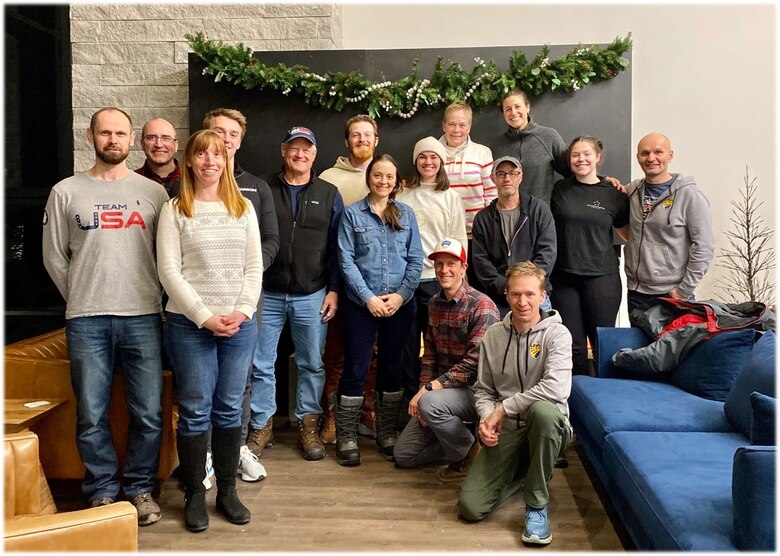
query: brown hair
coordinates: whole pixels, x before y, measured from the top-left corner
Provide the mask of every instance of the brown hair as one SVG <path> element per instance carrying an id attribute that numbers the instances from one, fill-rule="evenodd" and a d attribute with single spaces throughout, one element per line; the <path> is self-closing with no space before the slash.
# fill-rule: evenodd
<path id="1" fill-rule="evenodd" d="M 344 130 L 345 139 L 349 138 L 350 131 L 350 127 L 354 124 L 360 122 L 366 122 L 372 125 L 374 132 L 375 136 L 378 137 L 378 128 L 377 124 L 375 120 L 369 116 L 364 114 L 360 114 L 351 118 L 346 122 Z"/>
<path id="2" fill-rule="evenodd" d="M 225 117 L 234 120 L 240 125 L 242 133 L 242 140 L 246 133 L 246 126 L 247 122 L 246 118 L 239 110 L 228 108 L 217 108 L 206 113 L 202 124 L 203 128 L 209 128 L 212 120 L 217 117 Z"/>
<path id="3" fill-rule="evenodd" d="M 89 128 L 94 135 L 95 131 L 98 117 L 101 113 L 109 111 L 114 111 L 118 112 L 122 114 L 127 118 L 130 124 L 131 132 L 133 126 L 131 118 L 127 112 L 118 108 L 114 107 L 104 107 L 95 112 L 91 117 Z"/>
<path id="4" fill-rule="evenodd" d="M 530 107 L 530 102 L 527 95 L 523 90 L 519 89 L 515 89 L 510 91 L 503 96 L 501 100 L 501 104 L 500 105 L 503 111 L 503 105 L 505 100 L 513 96 L 519 96 L 523 98 L 525 104 Z"/>
<path id="5" fill-rule="evenodd" d="M 470 122 L 472 121 L 473 115 L 473 111 L 471 107 L 467 104 L 462 102 L 455 102 L 448 105 L 445 109 L 442 122 L 446 123 L 448 115 L 455 111 L 460 110 L 464 111 L 467 115 Z"/>
<path id="6" fill-rule="evenodd" d="M 590 144 L 593 148 L 597 155 L 601 156 L 599 164 L 603 163 L 603 158 L 602 153 L 604 149 L 602 141 L 595 137 L 586 135 L 584 136 L 579 136 L 572 140 L 567 149 L 567 158 L 569 158 L 571 151 L 575 145 L 580 142 L 585 142 Z"/>
<path id="7" fill-rule="evenodd" d="M 445 161 L 440 158 L 441 164 L 436 176 L 436 180 L 434 190 L 437 191 L 447 191 L 450 187 L 450 183 L 445 168 Z M 420 186 L 420 174 L 417 168 L 417 159 L 414 162 L 414 172 L 404 183 L 404 187 L 412 189 L 416 188 Z"/>
<path id="8" fill-rule="evenodd" d="M 524 262 L 513 263 L 507 270 L 505 276 L 507 284 L 511 278 L 522 276 L 533 276 L 539 280 L 541 290 L 545 290 L 545 282 L 546 274 L 545 270 L 539 267 L 530 261 L 522 261 Z"/>
<path id="9" fill-rule="evenodd" d="M 223 140 L 215 131 L 204 129 L 191 134 L 185 149 L 184 162 L 181 166 L 181 186 L 179 194 L 173 200 L 173 205 L 179 213 L 188 218 L 193 216 L 195 194 L 193 170 L 189 164 L 196 154 L 215 147 L 226 162 L 218 186 L 218 195 L 230 215 L 237 219 L 244 215 L 248 208 L 247 202 L 241 193 L 235 180 L 231 166 L 228 162 L 228 154 Z"/>
<path id="10" fill-rule="evenodd" d="M 395 167 L 396 173 L 396 182 L 394 187 L 389 196 L 390 201 L 394 201 L 400 188 L 400 182 L 399 167 L 397 161 L 390 154 L 376 154 L 367 167 L 366 172 L 366 184 L 369 185 L 370 181 L 371 171 L 374 165 L 379 162 L 386 162 L 390 163 Z M 400 223 L 401 212 L 397 204 L 390 202 L 386 207 L 384 215 L 385 222 L 390 225 L 392 231 L 399 231 L 403 229 Z"/>

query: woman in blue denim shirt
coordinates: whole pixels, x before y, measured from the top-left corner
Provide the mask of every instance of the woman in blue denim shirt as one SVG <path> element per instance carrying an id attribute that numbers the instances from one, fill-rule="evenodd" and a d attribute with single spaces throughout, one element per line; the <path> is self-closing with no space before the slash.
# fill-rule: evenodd
<path id="1" fill-rule="evenodd" d="M 338 230 L 339 266 L 344 278 L 347 299 L 340 304 L 344 329 L 344 371 L 339 384 L 336 403 L 337 454 L 340 465 L 351 466 L 360 465 L 360 454 L 357 442 L 357 427 L 363 400 L 364 383 L 371 361 L 375 337 L 378 345 L 377 362 L 377 392 L 374 396 L 377 419 L 377 444 L 384 457 L 391 462 L 402 395 L 401 355 L 416 314 L 414 295 L 423 268 L 423 254 L 419 231 L 413 210 L 407 205 L 394 201 L 399 187 L 397 162 L 389 155 L 380 154 L 373 158 L 366 171 L 369 194 L 344 210 Z"/>

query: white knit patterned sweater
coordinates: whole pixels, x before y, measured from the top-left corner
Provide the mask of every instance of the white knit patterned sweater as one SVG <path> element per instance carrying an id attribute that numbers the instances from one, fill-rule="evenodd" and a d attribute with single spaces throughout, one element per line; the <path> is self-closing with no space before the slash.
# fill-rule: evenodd
<path id="1" fill-rule="evenodd" d="M 262 285 L 262 255 L 258 223 L 253 207 L 248 203 L 248 210 L 238 219 L 231 217 L 222 202 L 206 202 L 195 200 L 193 218 L 187 218 L 177 212 L 170 201 L 163 206 L 158 226 L 157 245 L 158 269 L 160 281 L 169 297 L 166 310 L 184 315 L 199 327 L 212 315 L 227 315 L 239 310 L 251 319 L 255 311 Z"/>

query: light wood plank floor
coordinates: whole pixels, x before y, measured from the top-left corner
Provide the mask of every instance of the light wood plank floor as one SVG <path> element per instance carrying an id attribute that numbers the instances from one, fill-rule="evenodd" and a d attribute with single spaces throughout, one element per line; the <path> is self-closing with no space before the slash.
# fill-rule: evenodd
<path id="1" fill-rule="evenodd" d="M 522 496 L 516 495 L 480 524 L 470 524 L 458 519 L 455 506 L 460 483 L 442 484 L 435 479 L 438 468 L 411 470 L 397 469 L 379 455 L 370 439 L 361 438 L 362 466 L 347 469 L 337 464 L 334 447 L 328 446 L 326 459 L 316 462 L 305 462 L 296 446 L 295 433 L 289 427 L 276 431 L 277 444 L 266 451 L 261 460 L 270 476 L 257 484 L 238 481 L 239 495 L 253 513 L 252 521 L 244 526 L 231 525 L 214 511 L 215 488 L 208 492 L 211 522 L 208 531 L 197 534 L 187 532 L 183 524 L 183 493 L 176 477 L 166 481 L 159 501 L 164 518 L 157 524 L 139 529 L 139 548 L 145 551 L 175 550 L 234 551 L 504 551 L 526 549 L 520 539 L 524 507 Z M 550 514 L 553 537 L 549 550 L 558 551 L 624 550 L 624 533 L 616 531 L 574 448 L 570 447 L 568 453 L 570 465 L 567 469 L 557 469 L 551 484 L 552 496 Z"/>

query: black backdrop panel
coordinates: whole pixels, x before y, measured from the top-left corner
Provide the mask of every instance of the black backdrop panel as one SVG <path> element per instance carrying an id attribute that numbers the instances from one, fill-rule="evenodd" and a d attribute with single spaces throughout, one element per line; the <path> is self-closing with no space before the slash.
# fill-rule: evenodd
<path id="1" fill-rule="evenodd" d="M 318 141 L 318 152 L 314 166 L 317 173 L 332 166 L 337 156 L 347 154 L 342 134 L 344 121 L 360 112 L 348 106 L 341 112 L 311 107 L 298 97 L 246 89 L 229 83 L 214 83 L 212 76 L 202 76 L 203 63 L 195 54 L 189 54 L 189 110 L 191 131 L 200 129 L 203 116 L 208 110 L 218 107 L 237 108 L 248 118 L 248 131 L 236 159 L 245 169 L 257 175 L 278 171 L 281 166 L 280 145 L 287 129 L 295 125 L 305 125 L 314 131 Z M 531 116 L 536 123 L 557 129 L 566 143 L 578 135 L 588 134 L 603 139 L 606 151 L 601 172 L 626 182 L 630 176 L 632 150 L 631 139 L 631 68 L 612 80 L 589 85 L 574 93 L 550 93 L 531 100 Z M 256 52 L 253 56 L 267 64 L 303 64 L 315 73 L 359 71 L 370 80 L 397 79 L 409 74 L 415 57 L 421 60 L 419 76 L 423 78 L 431 74 L 437 57 L 462 64 L 469 71 L 473 66 L 475 57 L 496 61 L 502 71 L 507 69 L 509 57 L 513 50 L 522 49 L 530 61 L 537 54 L 539 46 L 497 47 L 426 49 L 304 51 Z M 422 111 L 408 119 L 386 117 L 378 119 L 380 142 L 377 152 L 391 153 L 398 161 L 405 176 L 412 170 L 412 150 L 415 142 L 426 135 L 441 136 L 443 109 L 426 112 Z M 506 128 L 499 106 L 475 110 L 471 134 L 472 140 L 486 145 Z M 570 51 L 574 46 L 551 46 L 550 58 L 554 58 Z"/>

